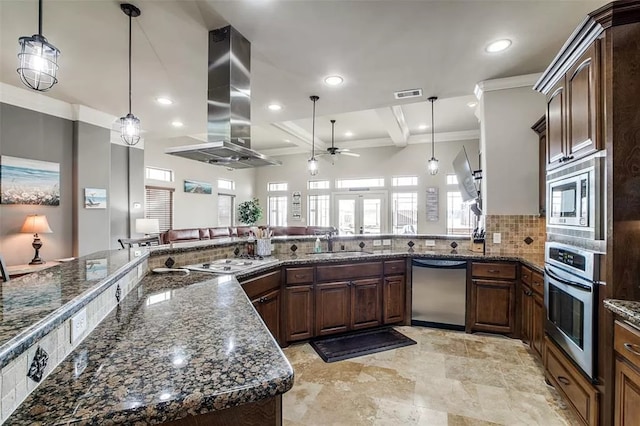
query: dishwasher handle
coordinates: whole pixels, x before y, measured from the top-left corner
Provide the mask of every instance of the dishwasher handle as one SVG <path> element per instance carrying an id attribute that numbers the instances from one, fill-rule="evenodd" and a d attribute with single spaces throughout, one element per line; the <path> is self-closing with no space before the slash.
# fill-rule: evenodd
<path id="1" fill-rule="evenodd" d="M 419 267 L 437 269 L 466 269 L 467 265 L 466 261 L 455 260 L 435 259 L 417 259 L 413 258 L 412 261 L 412 267 Z"/>

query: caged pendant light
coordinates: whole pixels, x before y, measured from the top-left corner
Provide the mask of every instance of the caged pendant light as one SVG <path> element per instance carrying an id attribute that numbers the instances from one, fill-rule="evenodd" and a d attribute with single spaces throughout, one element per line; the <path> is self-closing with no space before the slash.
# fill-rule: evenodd
<path id="1" fill-rule="evenodd" d="M 311 176 L 317 175 L 318 171 L 318 162 L 315 156 L 315 117 L 316 103 L 319 99 L 319 97 L 315 95 L 309 97 L 313 104 L 312 127 L 312 155 L 308 162 L 308 170 Z"/>
<path id="2" fill-rule="evenodd" d="M 129 55 L 128 59 L 129 65 L 129 71 L 128 75 L 129 79 L 129 111 L 127 115 L 120 118 L 121 134 L 121 138 L 127 145 L 132 146 L 136 145 L 140 139 L 140 120 L 131 113 L 131 95 L 132 91 L 131 76 L 132 28 L 132 18 L 140 16 L 141 12 L 136 6 L 126 3 L 120 5 L 121 9 L 129 18 Z"/>
<path id="3" fill-rule="evenodd" d="M 58 82 L 56 76 L 58 68 L 57 60 L 60 55 L 60 51 L 54 46 L 48 42 L 46 38 L 42 35 L 42 6 L 43 0 L 39 0 L 38 34 L 28 37 L 29 36 L 20 37 L 19 42 L 20 50 L 18 54 L 19 64 L 17 71 L 23 84 L 32 89 L 43 92 L 48 90 Z"/>
<path id="4" fill-rule="evenodd" d="M 433 96 L 428 98 L 428 101 L 431 102 L 431 130 L 432 136 L 431 140 L 432 148 L 432 156 L 428 163 L 428 170 L 431 175 L 436 175 L 438 172 L 438 161 L 435 157 L 434 152 L 435 141 L 434 116 L 434 103 L 438 98 Z"/>

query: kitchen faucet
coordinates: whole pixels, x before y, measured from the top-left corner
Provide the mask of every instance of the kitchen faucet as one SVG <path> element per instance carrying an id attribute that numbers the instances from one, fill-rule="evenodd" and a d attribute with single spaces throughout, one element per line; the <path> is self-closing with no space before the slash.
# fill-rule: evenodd
<path id="1" fill-rule="evenodd" d="M 328 246 L 327 250 L 329 251 L 327 252 L 333 252 L 333 235 L 335 235 L 331 232 L 330 232 L 325 235 L 327 240 Z"/>

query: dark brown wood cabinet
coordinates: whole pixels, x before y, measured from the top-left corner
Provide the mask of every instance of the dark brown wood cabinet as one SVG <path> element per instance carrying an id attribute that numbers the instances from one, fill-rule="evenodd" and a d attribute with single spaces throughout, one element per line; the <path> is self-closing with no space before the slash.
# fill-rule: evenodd
<path id="1" fill-rule="evenodd" d="M 622 321 L 615 321 L 614 326 L 615 370 L 615 400 L 614 407 L 615 417 L 614 426 L 623 426 L 640 424 L 640 330 Z"/>
<path id="2" fill-rule="evenodd" d="M 545 310 L 543 296 L 543 276 L 539 273 L 532 270 L 528 267 L 523 265 L 521 268 L 521 309 L 520 313 L 521 323 L 521 338 L 525 343 L 529 343 L 530 348 L 541 358 L 543 354 L 545 314 Z"/>
<path id="3" fill-rule="evenodd" d="M 281 310 L 281 271 L 280 269 L 242 281 L 241 285 L 256 310 L 261 317 L 267 327 L 278 343 L 282 345 Z"/>
<path id="4" fill-rule="evenodd" d="M 405 288 L 406 287 L 404 274 L 399 276 L 384 277 L 383 290 L 383 323 L 386 324 L 402 323 L 405 319 L 405 305 L 406 303 Z"/>
<path id="5" fill-rule="evenodd" d="M 351 292 L 351 317 L 350 328 L 353 330 L 378 326 L 382 324 L 382 287 L 380 278 L 373 278 L 371 279 L 356 280 L 350 282 Z"/>
<path id="6" fill-rule="evenodd" d="M 285 288 L 284 304 L 285 326 L 285 342 L 291 342 L 309 339 L 314 336 L 314 332 L 313 328 L 314 324 L 313 318 L 314 306 L 314 295 L 313 284 L 289 286 Z"/>
<path id="7" fill-rule="evenodd" d="M 597 39 L 582 56 L 576 60 L 572 66 L 566 73 L 548 92 L 546 113 L 547 169 L 552 169 L 587 155 L 599 149 L 601 145 L 598 130 L 597 118 L 600 106 L 599 93 L 599 43 Z"/>
<path id="8" fill-rule="evenodd" d="M 469 286 L 470 296 L 467 323 L 467 331 L 480 331 L 511 335 L 516 334 L 516 272 L 517 264 L 508 262 L 485 263 L 473 262 L 471 266 L 471 281 Z"/>
<path id="9" fill-rule="evenodd" d="M 599 138 L 597 132 L 597 118 L 599 106 L 598 94 L 599 90 L 598 74 L 599 70 L 598 63 L 599 43 L 597 39 L 582 56 L 576 60 L 574 64 L 566 74 L 567 102 L 566 111 L 567 129 L 566 142 L 567 162 L 585 156 L 599 148 Z"/>
<path id="10" fill-rule="evenodd" d="M 547 202 L 546 197 L 546 180 L 547 158 L 546 154 L 547 150 L 546 116 L 542 116 L 532 127 L 538 136 L 539 163 L 538 166 L 538 186 L 539 208 L 539 213 L 541 217 L 546 216 L 546 206 Z"/>
<path id="11" fill-rule="evenodd" d="M 280 326 L 281 322 L 280 311 L 281 313 L 280 305 L 281 301 L 280 296 L 281 292 L 278 288 L 251 301 L 254 307 L 275 339 L 279 342 L 281 341 Z"/>
<path id="12" fill-rule="evenodd" d="M 521 286 L 521 305 L 520 317 L 521 321 L 521 329 L 520 338 L 524 343 L 531 344 L 532 327 L 533 323 L 532 312 L 533 307 L 532 292 L 529 285 L 528 285 L 523 282 Z"/>
<path id="13" fill-rule="evenodd" d="M 315 313 L 316 321 L 315 336 L 321 336 L 349 331 L 351 322 L 351 287 L 348 281 L 335 282 L 316 284 L 315 289 Z"/>
<path id="14" fill-rule="evenodd" d="M 550 91 L 547 97 L 546 116 L 547 139 L 546 160 L 546 168 L 549 169 L 560 166 L 566 157 L 566 141 L 565 124 L 566 126 L 565 78 L 562 78 Z"/>
<path id="15" fill-rule="evenodd" d="M 567 402 L 574 412 L 584 424 L 594 426 L 598 424 L 599 414 L 599 404 L 600 394 L 590 382 L 549 338 L 545 338 L 544 351 L 545 378 L 551 383 Z"/>

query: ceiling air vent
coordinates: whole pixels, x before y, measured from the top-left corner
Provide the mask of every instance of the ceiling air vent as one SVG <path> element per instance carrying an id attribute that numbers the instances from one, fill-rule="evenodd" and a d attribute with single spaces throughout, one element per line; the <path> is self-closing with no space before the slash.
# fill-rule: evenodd
<path id="1" fill-rule="evenodd" d="M 394 93 L 394 97 L 397 99 L 402 99 L 418 97 L 422 97 L 422 89 L 409 89 L 411 90 L 406 90 L 395 92 Z"/>

